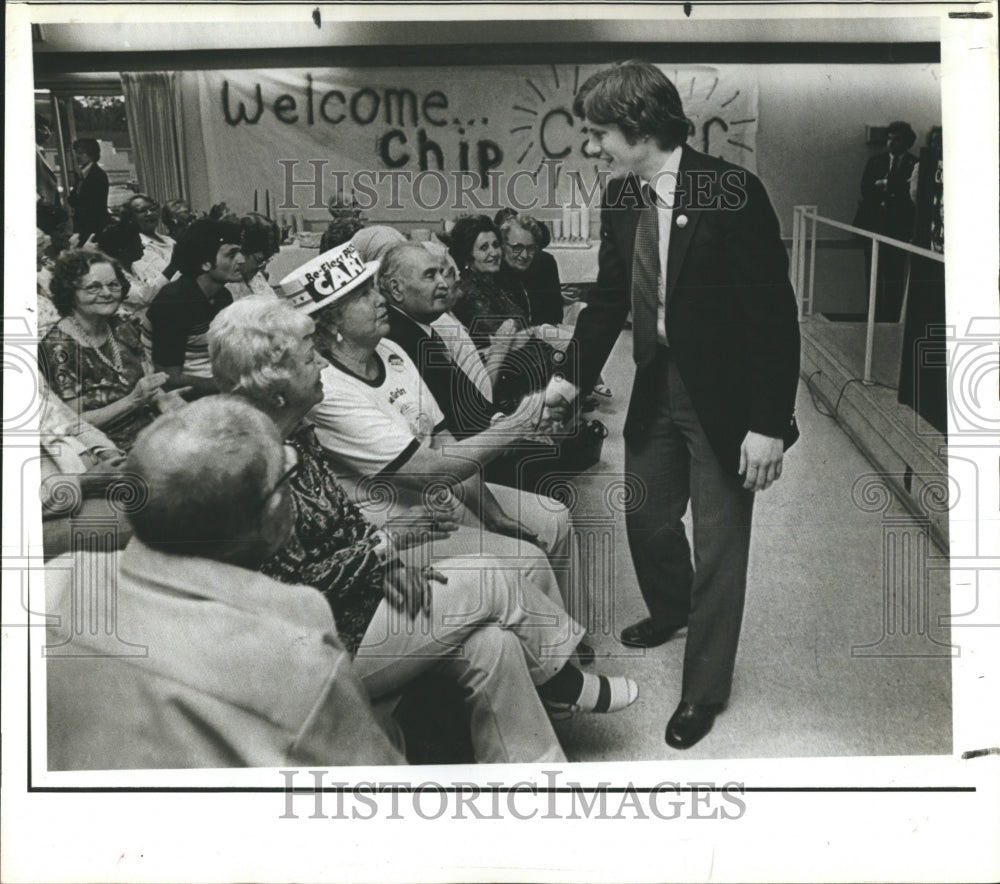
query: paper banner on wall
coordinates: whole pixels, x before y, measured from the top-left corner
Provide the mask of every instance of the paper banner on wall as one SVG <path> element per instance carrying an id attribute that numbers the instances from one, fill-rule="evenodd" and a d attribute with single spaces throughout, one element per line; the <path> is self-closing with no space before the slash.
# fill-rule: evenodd
<path id="1" fill-rule="evenodd" d="M 432 221 L 471 211 L 492 212 L 509 205 L 546 217 L 570 196 L 569 182 L 577 176 L 594 204 L 599 165 L 585 153 L 586 124 L 571 113 L 575 91 L 598 66 L 554 65 L 438 68 L 302 69 L 196 72 L 206 157 L 211 202 L 227 201 L 235 210 L 250 210 L 254 192 L 270 191 L 272 212 L 322 209 L 332 198 L 355 199 L 370 219 Z M 757 86 L 754 74 L 746 67 L 660 66 L 676 84 L 694 128 L 690 145 L 756 171 Z"/>

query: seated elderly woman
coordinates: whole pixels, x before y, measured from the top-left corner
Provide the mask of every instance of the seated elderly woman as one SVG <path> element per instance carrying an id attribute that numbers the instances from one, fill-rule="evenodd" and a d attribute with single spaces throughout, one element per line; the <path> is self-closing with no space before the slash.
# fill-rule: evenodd
<path id="1" fill-rule="evenodd" d="M 583 631 L 563 610 L 551 570 L 541 567 L 519 571 L 509 566 L 519 555 L 516 541 L 498 537 L 491 557 L 454 557 L 447 552 L 447 536 L 456 526 L 422 506 L 378 530 L 368 522 L 337 480 L 313 426 L 302 418 L 323 398 L 322 359 L 313 348 L 313 320 L 282 301 L 254 296 L 233 304 L 215 317 L 208 333 L 214 374 L 221 390 L 241 396 L 268 415 L 298 456 L 298 467 L 288 480 L 296 517 L 290 540 L 261 567 L 267 574 L 288 583 L 312 585 L 326 595 L 345 646 L 355 655 L 354 668 L 375 700 L 394 693 L 430 668 L 442 669 L 465 687 L 477 760 L 481 762 L 563 760 L 563 754 L 545 713 L 617 711 L 633 701 L 638 691 L 632 680 L 584 674 L 569 661 Z"/>
<path id="2" fill-rule="evenodd" d="M 255 213 L 250 213 L 239 219 L 242 231 L 241 251 L 244 257 L 244 263 L 241 268 L 242 281 L 227 284 L 234 301 L 253 295 L 261 295 L 274 297 L 275 293 L 268 281 L 265 268 L 272 257 L 279 252 L 281 235 L 277 223 L 262 215 Z"/>
<path id="3" fill-rule="evenodd" d="M 502 253 L 499 231 L 486 215 L 458 218 L 451 233 L 449 250 L 461 273 L 456 289 L 458 300 L 452 311 L 464 324 L 483 355 L 494 389 L 494 401 L 508 409 L 527 392 L 544 388 L 558 361 L 552 343 L 532 329 L 529 302 L 523 287 L 518 280 L 500 276 Z"/>
<path id="4" fill-rule="evenodd" d="M 99 251 L 77 249 L 65 252 L 56 260 L 50 285 L 52 300 L 62 319 L 42 339 L 40 346 L 41 368 L 53 391 L 63 400 L 75 408 L 83 419 L 104 431 L 121 450 L 128 451 L 140 430 L 153 421 L 160 411 L 178 405 L 178 398 L 160 391 L 168 377 L 162 372 L 146 375 L 139 333 L 134 324 L 117 316 L 126 280 L 119 264 Z"/>
<path id="5" fill-rule="evenodd" d="M 500 272 L 501 287 L 515 291 L 523 287 L 528 304 L 529 320 L 532 325 L 546 324 L 557 325 L 563 321 L 563 304 L 558 266 L 553 255 L 543 250 L 549 239 L 546 228 L 531 216 L 519 215 L 516 211 L 509 209 L 497 214 L 495 221 L 499 230 L 502 249 L 502 262 Z"/>
<path id="6" fill-rule="evenodd" d="M 139 260 L 136 275 L 145 279 L 149 277 L 155 279 L 157 273 L 162 273 L 169 280 L 172 276 L 171 262 L 175 239 L 168 235 L 159 232 L 161 217 L 161 207 L 153 198 L 143 193 L 137 193 L 124 203 L 121 210 L 121 219 L 134 222 L 138 226 L 143 253 Z"/>

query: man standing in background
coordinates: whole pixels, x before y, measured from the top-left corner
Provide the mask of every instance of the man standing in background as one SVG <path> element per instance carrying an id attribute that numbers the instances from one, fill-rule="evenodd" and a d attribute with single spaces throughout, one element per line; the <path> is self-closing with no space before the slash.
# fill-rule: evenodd
<path id="1" fill-rule="evenodd" d="M 565 413 L 573 398 L 593 385 L 631 310 L 636 374 L 624 432 L 626 481 L 636 484 L 635 504 L 627 515 L 627 534 L 639 585 L 651 616 L 623 630 L 620 641 L 629 647 L 656 647 L 687 626 L 681 701 L 665 729 L 667 744 L 684 750 L 704 737 L 729 699 L 743 610 L 754 498 L 781 476 L 784 451 L 798 436 L 793 414 L 799 371 L 799 334 L 795 298 L 788 279 L 788 260 L 776 217 L 762 183 L 746 170 L 690 149 L 685 143 L 691 128 L 676 88 L 656 66 L 632 60 L 592 76 L 576 96 L 574 111 L 586 120 L 590 150 L 608 162 L 614 176 L 603 195 L 598 280 L 587 307 L 578 318 L 566 378 L 552 380 L 545 399 L 553 414 Z M 689 501 L 692 507 L 694 564 L 682 520 Z"/>
<path id="2" fill-rule="evenodd" d="M 854 222 L 857 227 L 907 242 L 911 241 L 914 231 L 915 207 L 910 194 L 910 181 L 917 159 L 909 150 L 917 139 L 909 123 L 897 121 L 889 124 L 887 131 L 887 151 L 869 158 L 861 180 L 861 197 Z M 906 252 L 880 243 L 875 320 L 882 322 L 898 322 L 904 295 Z M 866 286 L 870 278 L 872 254 L 871 240 L 865 238 Z"/>
<path id="3" fill-rule="evenodd" d="M 107 174 L 98 164 L 100 157 L 100 146 L 95 138 L 79 138 L 72 144 L 78 171 L 77 181 L 69 197 L 69 202 L 73 212 L 73 232 L 79 235 L 78 244 L 82 248 L 90 237 L 100 232 L 110 220 L 108 209 L 109 182 Z"/>

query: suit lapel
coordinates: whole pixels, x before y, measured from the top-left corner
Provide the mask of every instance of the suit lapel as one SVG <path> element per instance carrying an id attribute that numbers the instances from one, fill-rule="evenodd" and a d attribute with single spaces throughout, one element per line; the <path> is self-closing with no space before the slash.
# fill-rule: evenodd
<path id="1" fill-rule="evenodd" d="M 704 210 L 690 211 L 693 186 L 690 176 L 696 161 L 696 153 L 685 145 L 682 149 L 675 203 L 672 215 L 667 264 L 666 299 L 668 304 L 675 287 L 689 246 Z M 713 199 L 716 198 L 713 187 Z"/>

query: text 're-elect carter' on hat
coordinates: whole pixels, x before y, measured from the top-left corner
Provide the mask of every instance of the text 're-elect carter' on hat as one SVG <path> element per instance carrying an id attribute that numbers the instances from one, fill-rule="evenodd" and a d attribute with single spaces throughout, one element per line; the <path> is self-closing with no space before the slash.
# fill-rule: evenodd
<path id="1" fill-rule="evenodd" d="M 276 288 L 276 293 L 302 312 L 310 314 L 339 300 L 356 289 L 378 271 L 379 261 L 366 263 L 353 245 L 346 243 L 334 248 L 311 260 L 283 278 Z"/>

